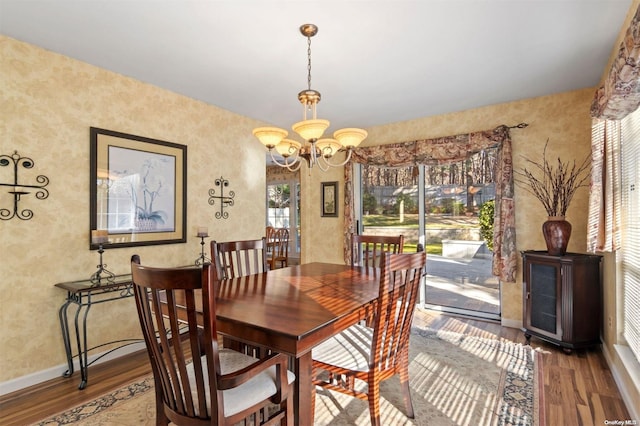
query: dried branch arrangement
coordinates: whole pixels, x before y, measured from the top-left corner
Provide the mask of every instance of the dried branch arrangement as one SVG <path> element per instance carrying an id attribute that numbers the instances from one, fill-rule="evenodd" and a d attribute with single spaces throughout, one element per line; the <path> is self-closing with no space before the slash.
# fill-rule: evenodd
<path id="1" fill-rule="evenodd" d="M 589 186 L 590 170 L 590 155 L 588 155 L 578 167 L 575 158 L 573 162 L 562 162 L 559 156 L 554 167 L 547 159 L 546 151 L 549 140 L 546 141 L 542 157 L 542 164 L 523 157 L 531 168 L 524 167 L 521 171 L 514 170 L 516 184 L 532 194 L 542 202 L 548 216 L 565 216 L 568 208 L 577 189 L 581 187 Z"/>

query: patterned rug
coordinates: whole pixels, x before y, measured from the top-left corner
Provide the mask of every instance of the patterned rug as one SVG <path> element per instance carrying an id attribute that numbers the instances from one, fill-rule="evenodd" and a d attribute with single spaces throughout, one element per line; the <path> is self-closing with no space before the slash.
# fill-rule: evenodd
<path id="1" fill-rule="evenodd" d="M 383 425 L 422 425 L 437 426 L 460 425 L 503 425 L 536 426 L 545 424 L 540 417 L 538 382 L 541 372 L 541 355 L 528 346 L 488 338 L 474 337 L 452 332 L 414 329 L 410 341 L 410 380 L 415 419 L 406 418 L 397 378 L 388 379 L 381 386 L 381 420 Z M 148 377 L 95 400 L 41 421 L 36 425 L 57 425 L 126 426 L 155 424 L 155 402 L 152 377 Z M 367 402 L 336 393 L 319 389 L 316 399 L 315 426 L 369 425 Z"/>

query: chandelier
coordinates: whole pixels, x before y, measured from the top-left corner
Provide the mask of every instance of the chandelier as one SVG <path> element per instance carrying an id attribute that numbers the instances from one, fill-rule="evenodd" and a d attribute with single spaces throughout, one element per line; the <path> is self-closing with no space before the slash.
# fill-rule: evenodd
<path id="1" fill-rule="evenodd" d="M 338 130 L 333 133 L 333 138 L 323 137 L 323 133 L 330 125 L 330 121 L 317 118 L 317 105 L 321 99 L 321 93 L 311 88 L 311 38 L 317 34 L 318 28 L 313 24 L 305 24 L 300 27 L 301 34 L 307 38 L 307 55 L 308 59 L 307 68 L 308 72 L 307 76 L 308 88 L 298 93 L 298 99 L 303 107 L 303 120 L 292 125 L 292 129 L 304 140 L 304 144 L 288 138 L 288 130 L 275 127 L 261 127 L 253 129 L 253 134 L 268 148 L 273 162 L 279 166 L 295 171 L 299 169 L 302 163 L 301 159 L 305 159 L 310 170 L 316 164 L 321 170 L 326 171 L 331 167 L 337 167 L 345 164 L 350 160 L 352 148 L 356 147 L 367 137 L 367 133 L 364 129 L 352 128 L 346 128 Z M 332 159 L 336 153 L 347 151 L 345 161 L 336 164 Z M 281 155 L 282 161 L 274 155 L 274 151 Z"/>

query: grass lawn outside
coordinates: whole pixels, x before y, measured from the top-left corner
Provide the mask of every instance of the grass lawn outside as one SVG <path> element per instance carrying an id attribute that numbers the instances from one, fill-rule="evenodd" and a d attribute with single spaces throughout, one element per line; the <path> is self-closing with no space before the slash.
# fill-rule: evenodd
<path id="1" fill-rule="evenodd" d="M 425 248 L 427 253 L 427 254 L 442 255 L 442 243 L 438 244 L 427 244 Z M 417 251 L 417 244 L 405 243 L 403 247 L 403 253 L 412 253 Z"/>

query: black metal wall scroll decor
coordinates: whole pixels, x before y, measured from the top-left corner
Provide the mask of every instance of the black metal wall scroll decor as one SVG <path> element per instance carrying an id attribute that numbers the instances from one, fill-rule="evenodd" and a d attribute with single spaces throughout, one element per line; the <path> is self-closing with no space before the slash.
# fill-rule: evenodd
<path id="1" fill-rule="evenodd" d="M 224 193 L 224 188 L 229 186 L 229 181 L 225 179 L 221 176 L 220 178 L 215 180 L 215 185 L 220 187 L 220 195 L 215 195 L 215 189 L 209 189 L 209 199 L 208 201 L 210 205 L 214 205 L 217 198 L 220 204 L 220 211 L 215 213 L 215 219 L 227 219 L 229 215 L 228 211 L 225 211 L 225 207 L 229 207 L 234 205 L 235 191 L 229 191 L 226 197 Z"/>
<path id="2" fill-rule="evenodd" d="M 45 188 L 49 183 L 49 178 L 43 175 L 37 175 L 34 182 L 28 183 L 19 179 L 19 171 L 21 168 L 30 169 L 34 167 L 34 161 L 30 158 L 19 155 L 16 149 L 12 155 L 0 155 L 0 167 L 8 167 L 13 166 L 13 180 L 6 182 L 0 182 L 0 186 L 9 188 L 8 194 L 12 194 L 13 204 L 13 208 L 0 208 L 0 219 L 5 220 L 9 220 L 16 217 L 22 220 L 30 220 L 34 214 L 32 210 L 28 209 L 24 209 L 20 210 L 19 203 L 23 197 L 35 191 L 35 198 L 42 200 L 48 198 L 50 192 Z"/>

